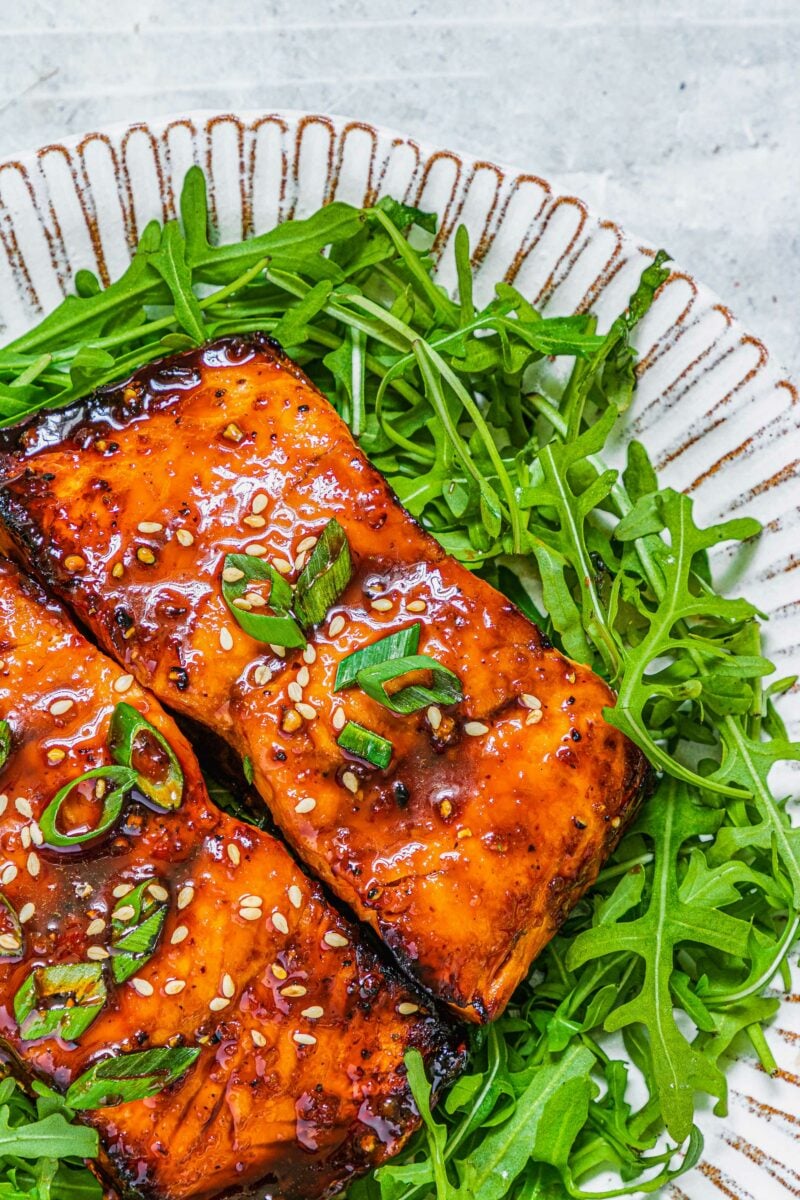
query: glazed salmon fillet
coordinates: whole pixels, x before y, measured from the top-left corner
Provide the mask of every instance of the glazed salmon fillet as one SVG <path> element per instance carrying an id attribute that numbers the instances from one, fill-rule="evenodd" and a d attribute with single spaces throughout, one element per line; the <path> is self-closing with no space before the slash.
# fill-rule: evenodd
<path id="1" fill-rule="evenodd" d="M 434 1080 L 445 1081 L 459 1063 L 459 1051 L 421 996 L 378 960 L 356 929 L 336 913 L 274 838 L 219 811 L 209 800 L 192 751 L 170 717 L 132 678 L 80 637 L 59 606 L 5 560 L 0 560 L 0 710 L 3 716 L 0 788 L 0 1041 L 24 1078 L 37 1077 L 60 1089 L 101 1136 L 103 1174 L 124 1196 L 169 1200 L 243 1194 L 308 1200 L 328 1194 L 396 1151 L 419 1123 L 402 1063 L 406 1049 L 418 1047 Z M 127 1091 L 134 1077 L 155 1078 L 155 1095 L 134 1099 Z"/>
<path id="2" fill-rule="evenodd" d="M 406 513 L 327 400 L 273 342 L 256 335 L 226 339 L 148 367 L 132 379 L 64 412 L 44 415 L 9 441 L 0 465 L 0 513 L 22 559 L 64 599 L 109 652 L 169 707 L 220 734 L 243 759 L 275 821 L 301 860 L 374 930 L 429 991 L 471 1021 L 496 1017 L 614 845 L 640 794 L 647 766 L 640 752 L 602 717 L 614 694 L 592 671 L 563 657 L 509 601 L 455 561 Z M 301 577 L 313 548 L 333 520 L 346 537 L 353 573 L 321 617 L 306 627 L 307 644 L 286 648 L 248 633 L 223 589 L 227 555 L 238 554 L 267 564 L 291 585 Z M 401 713 L 353 682 L 337 691 L 337 673 L 348 655 L 393 634 L 456 680 L 459 698 Z M 386 763 L 363 759 L 363 729 L 377 735 Z M 236 598 L 244 607 L 265 604 L 264 588 Z M 340 744 L 344 726 L 361 726 L 361 742 Z"/>

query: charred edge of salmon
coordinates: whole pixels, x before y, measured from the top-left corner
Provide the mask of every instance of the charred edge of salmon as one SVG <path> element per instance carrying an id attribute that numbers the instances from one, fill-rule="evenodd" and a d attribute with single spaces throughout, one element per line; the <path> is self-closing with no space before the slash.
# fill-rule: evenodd
<path id="1" fill-rule="evenodd" d="M 229 366 L 245 365 L 258 355 L 279 366 L 328 402 L 326 398 L 274 338 L 265 333 L 257 332 L 243 335 L 227 335 L 207 342 L 190 350 L 165 355 L 144 365 L 125 378 L 105 385 L 86 396 L 59 409 L 44 409 L 14 424 L 0 429 L 0 459 L 4 455 L 24 458 L 27 454 L 71 440 L 80 443 L 81 428 L 91 426 L 96 437 L 98 424 L 106 423 L 108 435 L 113 436 L 114 426 L 124 426 L 137 417 L 174 403 L 181 394 L 201 384 L 203 372 L 217 365 L 207 357 L 219 354 L 219 365 Z M 7 482 L 15 472 L 6 462 L 0 482 Z"/>

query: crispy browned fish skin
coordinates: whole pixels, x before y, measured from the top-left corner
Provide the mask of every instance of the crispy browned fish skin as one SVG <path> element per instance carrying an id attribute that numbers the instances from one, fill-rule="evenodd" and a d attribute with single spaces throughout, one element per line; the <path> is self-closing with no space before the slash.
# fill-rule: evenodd
<path id="1" fill-rule="evenodd" d="M 216 729 L 254 763 L 256 784 L 284 833 L 307 864 L 368 922 L 432 992 L 475 1021 L 497 1015 L 578 896 L 593 879 L 638 797 L 647 766 L 639 751 L 601 717 L 613 694 L 592 672 L 555 652 L 511 603 L 452 559 L 412 520 L 354 443 L 332 407 L 267 339 L 229 339 L 151 367 L 72 414 L 45 417 L 23 436 L 18 453 L 0 462 L 0 510 L 26 560 L 63 595 L 113 654 L 172 707 Z M 317 715 L 291 733 L 284 728 L 305 664 L 299 651 L 280 659 L 240 630 L 220 597 L 223 554 L 253 548 L 298 570 L 298 549 L 334 515 L 346 528 L 357 569 L 348 590 L 310 639 L 316 653 L 301 691 Z M 334 696 L 335 665 L 351 650 L 417 620 L 423 624 L 420 648 L 456 672 L 464 683 L 465 699 L 434 728 L 425 712 L 399 718 L 357 690 Z M 345 764 L 331 717 L 337 708 L 393 741 L 394 758 L 387 772 Z M 257 687 L 253 665 L 262 661 L 274 673 L 271 683 Z M 543 705 L 539 724 L 520 699 L 533 694 Z M 342 784 L 347 765 L 361 783 L 356 796 Z"/>
<path id="2" fill-rule="evenodd" d="M 402 1054 L 417 1045 L 435 1076 L 446 1077 L 460 1061 L 441 1024 L 390 968 L 387 974 L 352 926 L 336 914 L 275 839 L 218 811 L 210 804 L 195 760 L 185 740 L 154 699 L 135 684 L 122 694 L 114 686 L 123 672 L 78 635 L 58 606 L 5 560 L 0 561 L 0 712 L 13 729 L 13 749 L 0 778 L 0 791 L 9 798 L 0 820 L 2 892 L 18 913 L 31 903 L 36 911 L 23 923 L 23 955 L 0 950 L 0 1039 L 24 1069 L 63 1088 L 109 1049 L 142 1050 L 174 1040 L 204 1047 L 197 1062 L 178 1083 L 155 1098 L 84 1114 L 100 1130 L 106 1167 L 123 1191 L 162 1200 L 195 1200 L 259 1187 L 258 1196 L 319 1197 L 396 1151 L 418 1123 L 405 1080 Z M 21 1041 L 11 1000 L 33 965 L 85 961 L 88 946 L 106 947 L 108 928 L 89 935 L 90 922 L 108 917 L 115 886 L 155 875 L 171 894 L 160 946 L 134 978 L 152 986 L 152 995 L 139 995 L 130 981 L 115 986 L 106 961 L 107 1005 L 75 1045 L 52 1038 Z M 129 802 L 126 821 L 83 855 L 37 847 L 29 814 L 38 817 L 59 787 L 80 773 L 110 760 L 105 743 L 111 711 L 122 696 L 162 731 L 181 761 L 186 783 L 182 808 L 166 814 Z M 264 916 L 254 921 L 239 916 L 240 899 L 248 895 L 261 896 Z M 226 973 L 236 989 L 227 1008 L 212 1012 L 208 1004 L 225 990 Z M 53 717 L 49 706 L 66 698 L 74 701 L 67 713 Z M 191 883 L 192 901 L 178 908 L 178 892 Z M 165 993 L 168 980 L 186 980 L 179 995 Z M 329 947 L 323 936 L 332 930 L 348 943 Z M 271 924 L 276 911 L 284 917 L 286 934 Z M 317 1039 L 312 1045 L 294 1042 L 293 1033 Z M 64 750 L 62 761 L 49 762 L 48 751 Z M 302 996 L 283 994 L 286 987 L 307 989 Z M 420 1006 L 404 1017 L 397 1006 Z M 171 944 L 179 926 L 187 935 Z"/>

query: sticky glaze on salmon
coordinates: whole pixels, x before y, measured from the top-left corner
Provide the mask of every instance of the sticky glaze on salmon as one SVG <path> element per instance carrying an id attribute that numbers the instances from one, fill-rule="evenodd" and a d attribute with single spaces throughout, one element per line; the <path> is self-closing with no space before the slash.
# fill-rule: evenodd
<path id="1" fill-rule="evenodd" d="M 179 1045 L 200 1047 L 199 1058 L 175 1084 L 154 1097 L 83 1114 L 100 1131 L 105 1172 L 127 1196 L 176 1200 L 256 1192 L 259 1197 L 319 1198 L 396 1151 L 418 1123 L 405 1079 L 403 1053 L 418 1046 L 435 1077 L 446 1078 L 459 1057 L 422 998 L 381 965 L 356 930 L 333 911 L 279 843 L 259 830 L 224 815 L 211 804 L 188 744 L 154 699 L 79 635 L 56 604 L 0 559 L 0 713 L 11 727 L 11 750 L 0 780 L 0 884 L 3 902 L 0 954 L 0 1039 L 22 1071 L 64 1089 L 89 1066 L 113 1053 Z M 185 781 L 181 807 L 165 812 L 131 798 L 114 830 L 79 851 L 49 849 L 38 822 L 56 790 L 81 773 L 110 761 L 106 744 L 111 713 L 120 700 L 135 707 L 162 733 L 179 759 Z M 53 1035 L 24 1040 L 12 1000 L 35 969 L 58 963 L 90 963 L 97 971 L 106 996 L 101 1009 L 75 1043 Z M 128 888 L 151 879 L 167 911 L 154 953 L 122 982 L 115 982 L 110 910 L 124 913 Z"/>
<path id="2" fill-rule="evenodd" d="M 265 338 L 227 339 L 145 369 L 139 376 L 68 413 L 45 416 L 27 430 L 1 465 L 0 509 L 19 550 L 119 660 L 169 706 L 211 727 L 252 761 L 256 785 L 282 831 L 309 867 L 368 922 L 424 985 L 471 1020 L 496 1016 L 611 849 L 639 794 L 646 766 L 639 752 L 601 716 L 614 697 L 595 674 L 555 652 L 511 603 L 452 559 L 412 520 L 358 448 L 335 411 L 295 365 Z M 310 651 L 277 655 L 240 629 L 222 599 L 220 577 L 227 551 L 265 556 L 295 580 L 307 545 L 333 516 L 345 527 L 355 565 L 353 579 L 322 625 L 310 633 Z M 334 695 L 336 665 L 352 650 L 415 621 L 422 625 L 419 649 L 460 676 L 464 702 L 441 711 L 398 717 L 357 689 Z M 339 713 L 392 741 L 390 768 L 380 771 L 347 758 L 336 743 Z"/>

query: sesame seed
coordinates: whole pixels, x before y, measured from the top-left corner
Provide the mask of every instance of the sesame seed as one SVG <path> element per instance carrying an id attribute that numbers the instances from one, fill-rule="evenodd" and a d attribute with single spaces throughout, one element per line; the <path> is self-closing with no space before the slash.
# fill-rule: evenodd
<path id="1" fill-rule="evenodd" d="M 84 899 L 91 895 L 93 890 L 92 886 L 87 882 L 80 882 L 75 887 L 75 893 L 77 897 Z"/>
<path id="2" fill-rule="evenodd" d="M 323 935 L 323 940 L 329 947 L 336 948 L 342 948 L 349 945 L 349 940 L 342 935 L 334 931 L 328 931 Z"/>
<path id="3" fill-rule="evenodd" d="M 356 794 L 359 788 L 359 783 L 358 778 L 353 771 L 345 771 L 342 776 L 342 783 L 351 793 Z"/>
<path id="4" fill-rule="evenodd" d="M 25 797 L 20 797 L 15 800 L 15 807 L 18 813 L 27 818 L 32 818 L 33 814 L 30 803 Z"/>
<path id="5" fill-rule="evenodd" d="M 440 805 L 440 813 L 443 818 L 446 819 L 452 814 L 452 804 L 450 800 L 444 799 Z"/>
<path id="6" fill-rule="evenodd" d="M 232 635 L 229 629 L 224 625 L 219 632 L 219 643 L 222 650 L 227 651 L 231 650 L 234 644 Z"/>
<path id="7" fill-rule="evenodd" d="M 285 658 L 286 652 L 286 647 L 276 644 L 269 644 L 270 649 L 277 657 L 281 659 Z"/>
<path id="8" fill-rule="evenodd" d="M 329 625 L 328 632 L 330 637 L 336 637 L 344 629 L 345 623 L 345 619 L 342 614 L 338 614 L 333 617 Z"/>
<path id="9" fill-rule="evenodd" d="M 124 640 L 131 640 L 135 636 L 137 631 L 135 625 L 131 625 L 123 634 Z"/>
<path id="10" fill-rule="evenodd" d="M 424 600 L 412 600 L 406 604 L 407 611 L 417 613 L 421 613 L 426 611 L 427 605 Z"/>
<path id="11" fill-rule="evenodd" d="M 334 730 L 341 731 L 346 723 L 346 716 L 343 708 L 337 707 L 334 711 L 332 717 L 332 723 Z"/>
<path id="12" fill-rule="evenodd" d="M 224 582 L 234 583 L 239 581 L 244 578 L 244 572 L 235 567 L 225 567 L 222 572 L 222 578 Z"/>
<path id="13" fill-rule="evenodd" d="M 288 972 L 278 963 L 272 963 L 271 970 L 275 978 L 279 980 L 283 980 L 287 978 Z"/>
<path id="14" fill-rule="evenodd" d="M 282 574 L 289 574 L 292 570 L 292 563 L 282 557 L 273 559 L 273 565 L 278 572 Z"/>
<path id="15" fill-rule="evenodd" d="M 266 607 L 267 601 L 257 592 L 250 591 L 246 593 L 244 598 L 249 605 L 256 608 Z"/>
<path id="16" fill-rule="evenodd" d="M 238 444 L 244 437 L 244 433 L 235 422 L 230 422 L 225 428 L 222 435 L 225 439 Z"/>
<path id="17" fill-rule="evenodd" d="M 283 731 L 289 733 L 297 731 L 302 726 L 302 719 L 299 713 L 296 709 L 290 709 L 284 714 L 281 725 Z"/>
<path id="18" fill-rule="evenodd" d="M 243 523 L 252 528 L 264 528 L 266 525 L 266 520 L 263 516 L 250 514 L 243 517 Z"/>
<path id="19" fill-rule="evenodd" d="M 20 838 L 23 849 L 28 849 L 31 844 L 31 835 L 29 826 L 23 826 L 20 832 Z"/>
<path id="20" fill-rule="evenodd" d="M 240 918 L 251 921 L 259 920 L 263 914 L 261 908 L 255 907 L 243 906 L 237 911 Z"/>
<path id="21" fill-rule="evenodd" d="M 472 837 L 472 830 L 468 827 L 463 827 L 458 831 L 457 836 L 458 840 Z"/>
<path id="22" fill-rule="evenodd" d="M 64 566 L 67 571 L 72 572 L 78 572 L 84 569 L 86 565 L 84 558 L 76 554 L 67 555 L 64 561 Z"/>
<path id="23" fill-rule="evenodd" d="M 228 998 L 232 998 L 235 994 L 236 989 L 234 981 L 230 974 L 227 973 L 223 975 L 221 983 L 221 991 L 222 995 Z"/>
<path id="24" fill-rule="evenodd" d="M 254 1044 L 258 1047 L 264 1047 L 267 1043 L 266 1039 L 260 1031 L 256 1030 L 251 1030 L 251 1037 Z"/>
<path id="25" fill-rule="evenodd" d="M 318 1005 L 314 1005 L 302 1010 L 301 1011 L 301 1016 L 311 1020 L 316 1020 L 320 1018 L 324 1015 L 324 1008 Z"/>
<path id="26" fill-rule="evenodd" d="M 371 602 L 371 608 L 376 611 L 383 612 L 387 612 L 391 610 L 393 606 L 393 601 L 388 598 L 379 598 Z"/>
<path id="27" fill-rule="evenodd" d="M 103 932 L 106 926 L 106 921 L 102 918 L 98 917 L 91 921 L 86 930 L 86 935 L 89 937 L 93 937 L 98 935 Z"/>
<path id="28" fill-rule="evenodd" d="M 481 736 L 489 732 L 488 726 L 481 722 L 477 721 L 469 721 L 464 724 L 463 728 L 465 733 L 470 736 Z"/>
<path id="29" fill-rule="evenodd" d="M 135 916 L 136 912 L 135 908 L 131 905 L 125 905 L 115 910 L 114 916 L 117 920 L 125 922 Z"/>
<path id="30" fill-rule="evenodd" d="M 194 536 L 188 529 L 180 528 L 176 532 L 176 538 L 180 545 L 184 547 L 189 547 L 193 545 L 194 541 Z"/>
<path id="31" fill-rule="evenodd" d="M 21 947 L 20 940 L 13 934 L 5 933 L 0 935 L 0 949 L 11 951 L 18 951 Z"/>
<path id="32" fill-rule="evenodd" d="M 520 701 L 524 707 L 533 710 L 541 709 L 542 703 L 540 699 L 532 694 L 524 693 L 520 695 Z"/>
<path id="33" fill-rule="evenodd" d="M 257 493 L 253 498 L 251 506 L 253 513 L 258 514 L 262 513 L 267 508 L 269 501 L 269 499 L 267 495 L 263 493 Z"/>
<path id="34" fill-rule="evenodd" d="M 441 709 L 434 705 L 430 705 L 427 710 L 427 718 L 430 725 L 435 733 L 441 725 L 442 719 Z"/>
<path id="35" fill-rule="evenodd" d="M 261 896 L 256 894 L 249 894 L 242 896 L 239 902 L 241 906 L 250 907 L 259 907 L 263 904 L 263 900 Z"/>
<path id="36" fill-rule="evenodd" d="M 610 823 L 613 829 L 618 829 L 621 824 L 621 817 L 615 816 Z"/>
<path id="37" fill-rule="evenodd" d="M 226 849 L 227 855 L 232 864 L 236 866 L 240 865 L 241 857 L 239 847 L 234 843 L 229 843 Z"/>
<path id="38" fill-rule="evenodd" d="M 254 671 L 254 682 L 258 685 L 264 685 L 270 682 L 272 678 L 272 673 L 269 667 L 265 664 L 259 664 Z"/>
<path id="39" fill-rule="evenodd" d="M 55 717 L 63 715 L 69 711 L 73 707 L 74 701 L 71 699 L 64 699 L 55 701 L 50 705 L 49 710 L 50 714 Z"/>
<path id="40" fill-rule="evenodd" d="M 273 912 L 271 918 L 273 927 L 281 933 L 285 935 L 289 932 L 288 924 L 285 917 L 279 912 Z"/>
<path id="41" fill-rule="evenodd" d="M 17 877 L 18 869 L 15 864 L 9 863 L 4 868 L 0 877 L 0 881 L 5 885 L 10 884 Z"/>
<path id="42" fill-rule="evenodd" d="M 302 655 L 304 662 L 308 664 L 312 664 L 316 661 L 317 655 L 314 646 L 309 643 L 305 648 Z"/>
<path id="43" fill-rule="evenodd" d="M 103 947 L 95 945 L 91 945 L 86 950 L 86 957 L 93 961 L 101 961 L 107 959 L 109 956 L 109 951 Z"/>
<path id="44" fill-rule="evenodd" d="M 295 909 L 299 909 L 301 907 L 303 896 L 302 892 L 299 886 L 295 885 L 291 885 L 288 889 L 288 897 L 290 902 Z"/>
<path id="45" fill-rule="evenodd" d="M 105 796 L 107 789 L 107 785 L 106 780 L 101 778 L 96 781 L 94 789 L 95 796 L 97 799 L 101 799 Z"/>
<path id="46" fill-rule="evenodd" d="M 155 883 L 151 883 L 147 889 L 148 893 L 157 901 L 162 902 L 166 902 L 169 898 L 169 892 L 162 885 Z"/>
<path id="47" fill-rule="evenodd" d="M 542 708 L 531 710 L 526 717 L 526 725 L 532 725 L 540 723 L 542 721 L 544 714 Z"/>
<path id="48" fill-rule="evenodd" d="M 0 816 L 5 812 L 8 802 L 8 796 L 5 794 L 0 794 Z"/>
<path id="49" fill-rule="evenodd" d="M 287 694 L 292 701 L 302 701 L 303 695 L 303 689 L 297 681 L 293 680 L 289 684 L 287 688 Z"/>
<path id="50" fill-rule="evenodd" d="M 238 597 L 232 601 L 233 606 L 244 611 L 252 611 L 252 605 L 246 598 Z"/>
<path id="51" fill-rule="evenodd" d="M 185 981 L 180 979 L 170 979 L 164 986 L 164 992 L 168 995 L 175 995 L 181 992 L 185 987 Z"/>
<path id="52" fill-rule="evenodd" d="M 316 1044 L 317 1039 L 311 1035 L 298 1032 L 293 1033 L 293 1039 L 297 1044 L 310 1046 Z"/>
<path id="53" fill-rule="evenodd" d="M 307 720 L 314 720 L 317 716 L 317 710 L 311 705 L 304 702 L 298 702 L 296 705 L 296 709 L 301 716 Z"/>
<path id="54" fill-rule="evenodd" d="M 300 541 L 296 548 L 296 553 L 298 554 L 310 551 L 316 546 L 318 539 L 316 536 L 308 536 Z"/>
<path id="55" fill-rule="evenodd" d="M 223 1010 L 225 1008 L 230 1004 L 230 999 L 225 997 L 217 996 L 209 1002 L 209 1009 L 214 1012 Z"/>
<path id="56" fill-rule="evenodd" d="M 295 559 L 293 566 L 295 571 L 300 572 L 305 565 L 309 556 L 306 552 L 300 552 Z"/>
<path id="57" fill-rule="evenodd" d="M 297 681 L 301 688 L 308 686 L 310 679 L 310 674 L 307 666 L 302 666 L 297 673 Z"/>
<path id="58" fill-rule="evenodd" d="M 299 814 L 305 814 L 311 812 L 316 806 L 316 800 L 311 797 L 305 797 L 296 804 L 294 811 Z"/>
<path id="59" fill-rule="evenodd" d="M 111 573 L 112 577 L 118 579 L 122 577 L 124 573 L 124 566 L 122 562 L 116 562 L 112 568 Z"/>
<path id="60" fill-rule="evenodd" d="M 250 543 L 245 549 L 245 553 L 250 556 L 257 557 L 264 557 L 268 552 L 266 547 L 259 543 Z"/>
<path id="61" fill-rule="evenodd" d="M 116 679 L 113 686 L 116 693 L 122 694 L 128 691 L 133 684 L 134 678 L 132 674 L 124 674 Z"/>
<path id="62" fill-rule="evenodd" d="M 419 1007 L 417 1004 L 409 1002 L 402 1002 L 397 1007 L 397 1011 L 399 1014 L 404 1016 L 413 1014 L 419 1012 Z"/>
<path id="63" fill-rule="evenodd" d="M 300 984 L 290 984 L 280 989 L 280 994 L 285 997 L 290 998 L 298 998 L 307 995 L 307 988 Z"/>
<path id="64" fill-rule="evenodd" d="M 567 683 L 574 684 L 576 680 L 576 676 L 574 672 L 570 671 L 565 676 Z"/>
<path id="65" fill-rule="evenodd" d="M 38 856 L 35 851 L 32 850 L 28 855 L 26 864 L 28 873 L 34 878 L 38 877 L 40 870 L 40 861 Z"/>
<path id="66" fill-rule="evenodd" d="M 194 888 L 190 885 L 185 885 L 180 890 L 177 897 L 177 907 L 179 911 L 187 907 L 192 901 L 194 897 Z"/>
<path id="67" fill-rule="evenodd" d="M 148 547 L 138 547 L 136 553 L 137 558 L 143 565 L 153 565 L 156 561 L 154 553 Z"/>
<path id="68" fill-rule="evenodd" d="M 141 521 L 137 527 L 138 531 L 144 534 L 152 534 L 161 532 L 163 529 L 163 524 L 159 522 L 145 521 Z"/>
<path id="69" fill-rule="evenodd" d="M 21 924 L 27 923 L 33 916 L 35 912 L 35 906 L 33 902 L 26 902 L 19 911 L 18 918 Z"/>
<path id="70" fill-rule="evenodd" d="M 134 978 L 129 981 L 132 988 L 141 996 L 148 996 L 152 995 L 154 990 L 152 984 L 146 980 L 137 978 Z"/>
<path id="71" fill-rule="evenodd" d="M 183 942 L 188 935 L 189 931 L 185 925 L 179 925 L 174 930 L 170 940 L 172 945 L 177 945 Z"/>
<path id="72" fill-rule="evenodd" d="M 126 895 L 133 889 L 133 885 L 130 883 L 123 883 L 118 885 L 113 889 L 112 894 L 113 897 L 119 899 Z"/>

